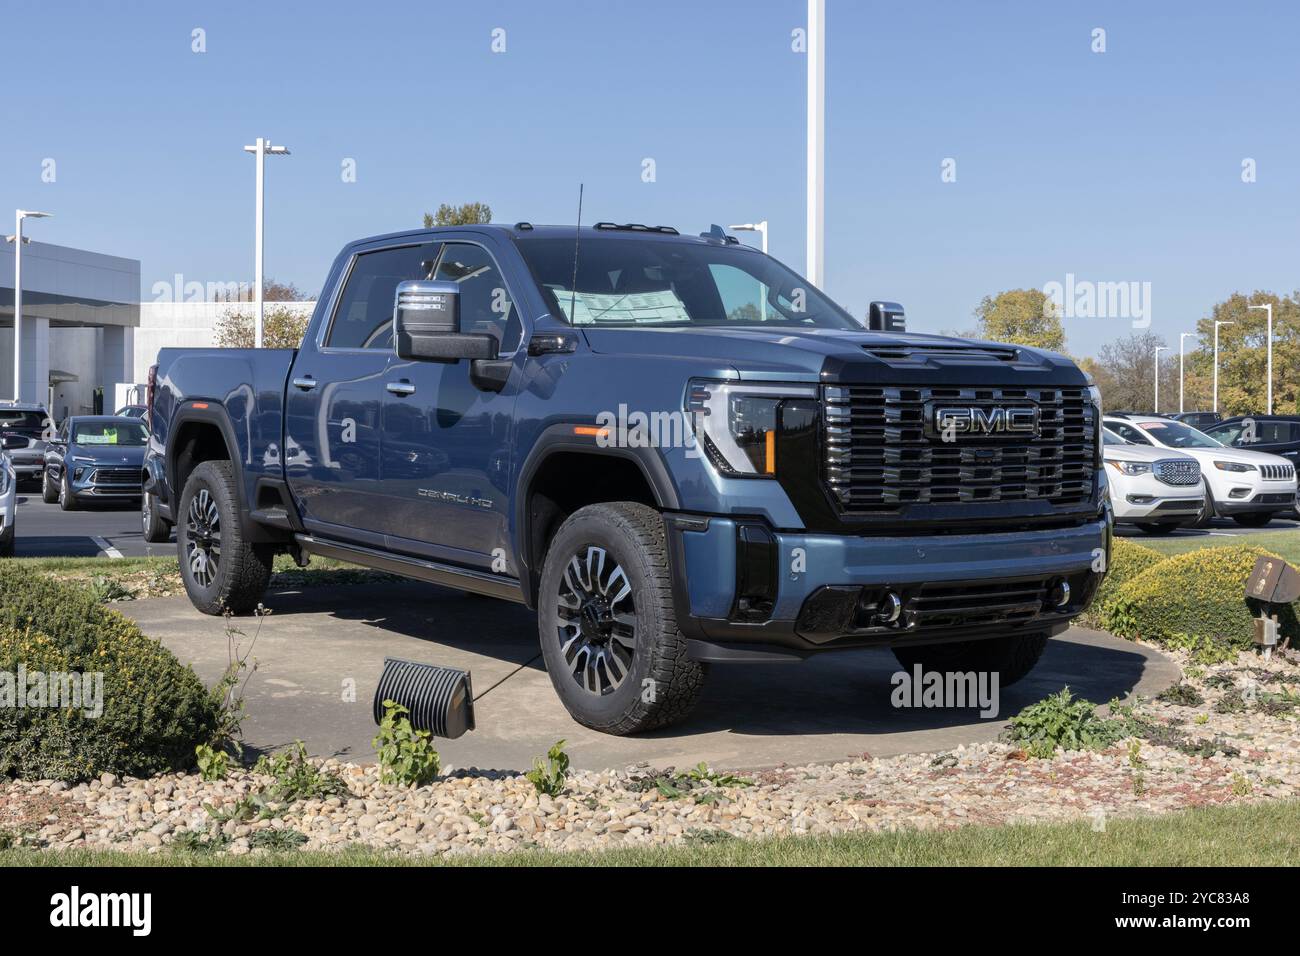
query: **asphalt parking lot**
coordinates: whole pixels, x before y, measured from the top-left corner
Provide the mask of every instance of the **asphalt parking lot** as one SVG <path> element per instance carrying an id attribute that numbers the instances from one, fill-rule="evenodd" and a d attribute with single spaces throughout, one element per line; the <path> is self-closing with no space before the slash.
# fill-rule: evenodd
<path id="1" fill-rule="evenodd" d="M 132 557 L 174 554 L 174 543 L 149 545 L 143 540 L 138 505 L 134 503 L 88 506 L 82 510 L 64 512 L 55 504 L 44 504 L 38 491 L 29 490 L 25 484 L 18 496 L 16 550 L 16 557 Z"/>

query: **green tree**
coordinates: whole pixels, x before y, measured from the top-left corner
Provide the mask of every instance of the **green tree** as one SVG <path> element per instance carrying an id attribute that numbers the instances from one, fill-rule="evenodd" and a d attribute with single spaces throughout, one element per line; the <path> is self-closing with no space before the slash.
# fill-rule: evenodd
<path id="1" fill-rule="evenodd" d="M 999 342 L 1037 347 L 1059 352 L 1065 350 L 1065 331 L 1054 304 L 1043 291 L 1032 289 L 1016 289 L 1002 292 L 994 296 L 986 296 L 975 310 L 974 316 L 978 324 L 977 335 L 982 338 Z"/>
<path id="2" fill-rule="evenodd" d="M 436 213 L 424 213 L 423 220 L 424 228 L 431 228 L 435 226 L 442 226 L 484 224 L 491 222 L 492 214 L 490 206 L 476 201 L 455 206 L 444 203 L 439 206 Z"/>
<path id="3" fill-rule="evenodd" d="M 1300 410 L 1300 290 L 1285 296 L 1258 290 L 1250 294 L 1236 293 L 1214 306 L 1210 314 L 1197 322 L 1198 350 L 1188 353 L 1185 408 L 1210 409 L 1212 401 L 1214 322 L 1233 321 L 1219 330 L 1219 410 L 1223 415 L 1260 414 L 1266 412 L 1267 316 L 1263 310 L 1250 310 L 1250 305 L 1273 305 L 1273 396 L 1275 413 L 1292 414 Z"/>

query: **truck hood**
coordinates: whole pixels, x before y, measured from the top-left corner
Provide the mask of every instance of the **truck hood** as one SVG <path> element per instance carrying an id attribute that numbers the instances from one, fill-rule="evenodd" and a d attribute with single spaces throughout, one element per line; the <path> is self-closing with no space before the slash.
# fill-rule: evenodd
<path id="1" fill-rule="evenodd" d="M 999 384 L 1088 385 L 1087 377 L 1066 357 L 1042 350 L 946 336 L 829 329 L 767 328 L 760 326 L 728 327 L 622 328 L 581 328 L 592 350 L 597 353 L 659 357 L 696 358 L 732 367 L 740 378 L 771 379 L 784 375 L 796 380 L 875 381 L 936 383 L 936 373 L 942 373 L 944 384 L 989 384 L 995 377 Z"/>
<path id="2" fill-rule="evenodd" d="M 1108 460 L 1151 463 L 1162 460 L 1185 459 L 1195 460 L 1192 456 L 1185 453 L 1164 447 L 1156 447 L 1133 444 L 1122 445 L 1106 444 L 1103 450 L 1103 457 Z"/>

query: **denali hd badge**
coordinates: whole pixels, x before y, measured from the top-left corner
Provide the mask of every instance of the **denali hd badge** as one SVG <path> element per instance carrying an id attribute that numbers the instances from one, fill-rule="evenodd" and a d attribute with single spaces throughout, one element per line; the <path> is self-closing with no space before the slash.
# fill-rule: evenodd
<path id="1" fill-rule="evenodd" d="M 960 406 L 932 403 L 926 408 L 925 428 L 927 435 L 949 441 L 958 440 L 961 436 L 988 437 L 1033 437 L 1039 435 L 1039 409 L 1035 406 Z"/>

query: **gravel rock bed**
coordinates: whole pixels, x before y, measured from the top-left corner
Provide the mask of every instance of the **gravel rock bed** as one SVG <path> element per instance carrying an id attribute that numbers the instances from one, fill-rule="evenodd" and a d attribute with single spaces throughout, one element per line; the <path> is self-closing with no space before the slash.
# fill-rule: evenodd
<path id="1" fill-rule="evenodd" d="M 1244 655 L 1236 665 L 1188 669 L 1180 703 L 1167 699 L 1140 702 L 1132 709 L 1153 731 L 1100 752 L 1059 752 L 1051 759 L 1034 759 L 1007 742 L 960 747 L 952 751 L 873 759 L 867 754 L 840 763 L 735 773 L 748 778 L 748 785 L 719 786 L 646 766 L 571 774 L 564 794 L 546 797 L 516 771 L 461 769 L 447 772 L 432 785 L 413 789 L 380 784 L 377 768 L 327 760 L 314 762 L 346 783 L 348 795 L 266 805 L 225 820 L 241 799 L 262 794 L 271 778 L 238 769 L 222 782 L 204 782 L 195 774 L 119 780 L 109 775 L 86 784 L 18 780 L 0 784 L 0 846 L 14 843 L 49 850 L 77 847 L 257 854 L 286 849 L 338 849 L 358 845 L 412 854 L 480 853 L 531 848 L 574 850 L 761 837 L 1088 819 L 1099 829 L 1113 816 L 1165 812 L 1200 805 L 1294 797 L 1300 792 L 1300 666 Z"/>

